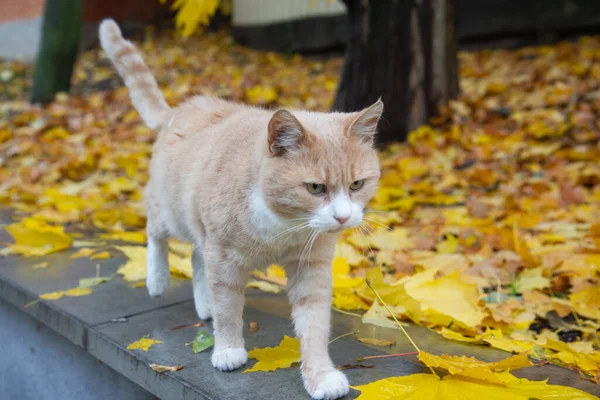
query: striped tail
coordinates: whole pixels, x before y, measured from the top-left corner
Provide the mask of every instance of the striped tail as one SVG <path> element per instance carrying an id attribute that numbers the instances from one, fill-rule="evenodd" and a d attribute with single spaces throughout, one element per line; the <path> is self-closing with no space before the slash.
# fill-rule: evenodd
<path id="1" fill-rule="evenodd" d="M 106 19 L 100 24 L 99 33 L 101 45 L 129 89 L 131 101 L 148 127 L 158 129 L 166 122 L 170 109 L 156 81 L 137 50 L 131 42 L 124 39 L 118 26 L 113 19 Z"/>

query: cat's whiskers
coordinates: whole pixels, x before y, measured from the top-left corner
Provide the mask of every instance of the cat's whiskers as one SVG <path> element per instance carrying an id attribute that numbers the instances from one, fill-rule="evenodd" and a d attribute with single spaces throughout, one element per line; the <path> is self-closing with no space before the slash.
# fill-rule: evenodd
<path id="1" fill-rule="evenodd" d="M 360 232 L 364 239 L 366 244 L 368 245 L 370 251 L 372 252 L 372 249 L 368 240 L 364 233 L 363 229 L 365 228 L 363 227 L 362 223 L 358 226 Z"/>
<path id="2" fill-rule="evenodd" d="M 320 232 L 319 230 L 312 230 L 312 231 L 303 247 L 298 260 L 298 267 L 301 268 L 307 265 L 307 264 L 302 265 L 302 260 L 309 247 L 309 243 L 313 240 L 313 238 L 317 236 Z"/>
<path id="3" fill-rule="evenodd" d="M 387 225 L 382 223 L 378 221 L 367 218 L 363 218 L 364 221 L 367 221 L 371 223 L 375 223 L 380 225 L 384 227 L 390 231 L 394 230 L 393 229 Z"/>
<path id="4" fill-rule="evenodd" d="M 318 236 L 322 231 L 321 230 L 317 230 L 315 235 L 310 244 L 308 254 L 307 265 L 310 265 L 310 259 L 312 248 Z"/>
<path id="5" fill-rule="evenodd" d="M 248 257 L 249 260 L 253 258 L 263 247 L 274 242 L 275 240 L 283 238 L 288 235 L 288 240 L 294 234 L 300 231 L 309 226 L 309 221 L 301 224 L 290 227 L 281 232 L 265 241 L 258 247 L 252 251 L 252 252 Z"/>

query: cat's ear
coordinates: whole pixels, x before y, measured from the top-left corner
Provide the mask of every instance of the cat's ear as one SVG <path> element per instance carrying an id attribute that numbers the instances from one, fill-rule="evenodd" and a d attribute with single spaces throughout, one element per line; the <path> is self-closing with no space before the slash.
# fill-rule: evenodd
<path id="1" fill-rule="evenodd" d="M 268 125 L 268 144 L 270 152 L 275 156 L 279 156 L 287 152 L 298 148 L 305 136 L 305 130 L 301 124 L 292 113 L 284 109 L 280 109 L 274 113 Z"/>
<path id="2" fill-rule="evenodd" d="M 349 132 L 352 136 L 358 137 L 368 143 L 373 143 L 375 134 L 377 129 L 377 126 L 383 112 L 383 103 L 380 97 L 373 105 L 355 114 L 358 114 L 350 125 Z"/>

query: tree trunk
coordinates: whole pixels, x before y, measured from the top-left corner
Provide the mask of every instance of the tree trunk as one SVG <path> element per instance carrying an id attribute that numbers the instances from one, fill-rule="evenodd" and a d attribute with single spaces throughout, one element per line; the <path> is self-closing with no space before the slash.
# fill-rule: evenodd
<path id="1" fill-rule="evenodd" d="M 384 103 L 383 118 L 379 125 L 378 142 L 386 142 L 404 140 L 410 131 L 425 123 L 437 113 L 439 107 L 458 95 L 458 68 L 455 26 L 455 0 L 343 0 L 347 6 L 351 29 L 344 68 L 333 109 L 340 111 L 357 111 L 373 103 L 381 96 Z"/>
<path id="2" fill-rule="evenodd" d="M 73 67 L 78 49 L 82 19 L 82 0 L 46 0 L 41 38 L 41 45 L 35 67 L 31 103 L 47 103 L 52 101 L 56 93 L 69 90 Z"/>

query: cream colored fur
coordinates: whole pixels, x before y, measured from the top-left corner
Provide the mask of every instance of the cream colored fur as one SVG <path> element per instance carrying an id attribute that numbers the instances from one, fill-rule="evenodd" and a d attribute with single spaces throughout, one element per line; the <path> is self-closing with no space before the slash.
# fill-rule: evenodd
<path id="1" fill-rule="evenodd" d="M 361 224 L 364 207 L 375 192 L 380 174 L 377 154 L 371 146 L 383 105 L 380 101 L 364 111 L 355 113 L 323 113 L 281 110 L 274 112 L 207 97 L 195 97 L 173 109 L 168 107 L 154 79 L 131 43 L 123 39 L 117 25 L 110 19 L 100 25 L 101 44 L 129 88 L 133 104 L 149 127 L 160 129 L 151 160 L 150 177 L 145 193 L 148 222 L 148 267 L 147 286 L 151 296 L 161 295 L 168 286 L 167 240 L 172 237 L 193 243 L 194 295 L 197 312 L 201 319 L 214 318 L 215 346 L 211 361 L 216 368 L 226 371 L 238 368 L 248 361 L 244 346 L 242 313 L 244 304 L 244 292 L 250 272 L 273 263 L 283 264 L 289 275 L 288 293 L 296 333 L 301 342 L 302 358 L 301 372 L 306 389 L 314 399 L 335 399 L 348 393 L 349 385 L 345 375 L 334 367 L 327 350 L 330 332 L 331 264 L 338 232 Z M 325 184 L 324 193 L 314 194 L 307 189 L 309 183 Z"/>

